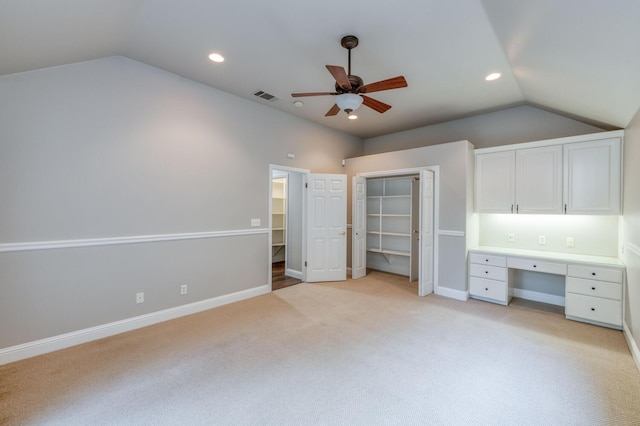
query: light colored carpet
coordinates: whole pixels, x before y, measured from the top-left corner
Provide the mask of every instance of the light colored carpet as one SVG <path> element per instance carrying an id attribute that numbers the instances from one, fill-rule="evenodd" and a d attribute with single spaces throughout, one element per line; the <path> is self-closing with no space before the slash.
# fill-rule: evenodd
<path id="1" fill-rule="evenodd" d="M 507 307 L 476 301 L 460 302 L 438 296 L 418 297 L 415 288 L 405 278 L 376 272 L 360 280 L 335 283 L 302 284 L 209 311 L 0 367 L 0 424 L 69 425 L 451 425 L 640 425 L 640 377 L 621 332 L 566 320 L 561 314 L 518 302 Z"/>

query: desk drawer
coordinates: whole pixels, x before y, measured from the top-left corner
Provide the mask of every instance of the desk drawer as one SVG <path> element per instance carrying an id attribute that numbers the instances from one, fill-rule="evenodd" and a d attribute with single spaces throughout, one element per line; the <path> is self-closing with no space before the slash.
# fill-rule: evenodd
<path id="1" fill-rule="evenodd" d="M 502 281 L 506 281 L 507 275 L 507 269 L 502 267 L 490 266 L 478 264 L 470 264 L 470 275 L 476 277 L 484 278 Z"/>
<path id="2" fill-rule="evenodd" d="M 505 305 L 507 302 L 507 282 L 475 277 L 470 277 L 469 287 L 470 295 L 494 300 Z"/>
<path id="3" fill-rule="evenodd" d="M 470 253 L 470 261 L 471 263 L 488 265 L 491 266 L 506 267 L 506 257 L 502 256 L 490 255 L 479 253 Z"/>
<path id="4" fill-rule="evenodd" d="M 566 301 L 565 311 L 566 315 L 587 320 L 614 325 L 618 326 L 622 326 L 622 303 L 619 301 L 588 296 L 577 294 L 567 293 L 565 303 Z"/>
<path id="5" fill-rule="evenodd" d="M 575 293 L 590 296 L 599 297 L 616 300 L 622 300 L 622 284 L 603 281 L 590 280 L 572 277 L 566 277 L 566 293 Z"/>
<path id="6" fill-rule="evenodd" d="M 508 267 L 511 268 L 523 270 L 536 271 L 546 273 L 561 275 L 566 275 L 566 264 L 550 262 L 539 261 L 531 259 L 508 258 Z"/>
<path id="7" fill-rule="evenodd" d="M 593 267 L 586 265 L 569 265 L 568 268 L 567 275 L 575 277 L 594 280 L 607 281 L 619 283 L 622 283 L 623 277 L 623 271 L 619 269 L 614 269 Z"/>

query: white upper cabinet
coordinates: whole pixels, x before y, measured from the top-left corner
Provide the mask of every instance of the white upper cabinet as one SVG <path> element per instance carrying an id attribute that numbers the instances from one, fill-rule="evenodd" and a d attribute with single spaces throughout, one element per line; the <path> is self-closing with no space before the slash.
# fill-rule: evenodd
<path id="1" fill-rule="evenodd" d="M 515 151 L 507 151 L 476 155 L 475 160 L 476 170 L 475 177 L 475 211 L 481 213 L 512 213 L 514 208 L 515 186 Z"/>
<path id="2" fill-rule="evenodd" d="M 475 161 L 475 212 L 480 213 L 561 214 L 587 214 L 616 215 L 621 213 L 621 172 L 622 130 L 551 140 L 476 150 Z"/>
<path id="3" fill-rule="evenodd" d="M 589 214 L 616 215 L 620 214 L 621 195 L 621 137 L 585 142 L 564 144 L 564 196 L 565 214 Z"/>
<path id="4" fill-rule="evenodd" d="M 546 147 L 523 149 L 516 150 L 516 196 L 515 200 L 517 213 L 528 214 L 562 214 L 562 157 L 563 153 L 562 146 L 548 146 Z"/>
<path id="5" fill-rule="evenodd" d="M 475 207 L 477 213 L 495 213 L 560 214 L 562 210 L 562 146 L 546 146 L 544 147 L 495 152 L 476 155 L 476 178 Z"/>

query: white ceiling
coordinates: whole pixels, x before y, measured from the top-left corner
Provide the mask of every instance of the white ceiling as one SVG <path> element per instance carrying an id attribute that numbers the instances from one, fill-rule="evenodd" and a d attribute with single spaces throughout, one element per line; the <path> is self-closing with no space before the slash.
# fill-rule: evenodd
<path id="1" fill-rule="evenodd" d="M 9 74 L 120 54 L 236 95 L 363 138 L 372 137 L 526 103 L 606 127 L 625 127 L 640 106 L 640 0 L 332 0 L 314 1 L 286 0 L 0 0 L 0 75 Z M 303 108 L 293 106 L 292 92 L 332 91 L 334 82 L 325 64 L 347 66 L 347 51 L 340 46 L 341 37 L 350 33 L 359 37 L 360 45 L 352 51 L 352 72 L 368 83 L 404 74 L 409 87 L 369 95 L 394 107 L 383 114 L 361 106 L 358 120 L 348 121 L 344 113 L 329 118 L 323 115 L 334 104 L 331 96 L 303 98 Z M 227 57 L 223 64 L 212 64 L 206 56 L 215 50 Z M 272 103 L 252 94 L 261 89 L 280 98 Z M 485 74 L 499 70 L 503 78 L 493 82 L 484 81 Z"/>

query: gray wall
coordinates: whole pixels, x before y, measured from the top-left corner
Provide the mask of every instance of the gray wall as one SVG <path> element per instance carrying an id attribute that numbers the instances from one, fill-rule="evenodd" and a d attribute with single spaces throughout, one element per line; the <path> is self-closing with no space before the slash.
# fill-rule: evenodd
<path id="1" fill-rule="evenodd" d="M 622 259 L 627 267 L 627 285 L 625 297 L 625 322 L 629 329 L 637 346 L 640 346 L 640 191 L 637 186 L 640 181 L 640 169 L 638 165 L 640 161 L 640 108 L 625 131 L 624 154 L 624 194 L 623 215 L 621 223 L 620 242 L 625 248 Z"/>
<path id="2" fill-rule="evenodd" d="M 25 243 L 242 230 L 250 229 L 250 218 L 260 218 L 263 228 L 268 225 L 269 163 L 328 173 L 341 173 L 340 159 L 363 154 L 361 140 L 119 56 L 97 60 L 0 77 L 0 325 L 0 349 L 6 347 L 267 284 L 270 251 L 267 234 L 209 239 L 49 250 L 7 251 L 7 245 Z M 144 290 L 146 302 L 136 306 L 135 293 Z M 189 284 L 189 295 L 179 296 L 179 285 Z M 297 154 L 295 160 L 285 158 L 288 152 Z"/>
<path id="3" fill-rule="evenodd" d="M 466 141 L 459 141 L 426 147 L 371 155 L 347 159 L 345 168 L 350 178 L 359 173 L 384 171 L 426 166 L 440 166 L 440 187 L 439 230 L 460 232 L 462 236 L 440 236 L 437 243 L 439 247 L 439 285 L 453 290 L 466 291 L 466 240 L 464 236 L 466 231 L 468 205 L 468 173 L 473 169 L 468 163 L 470 157 L 469 152 L 473 147 Z M 394 135 L 389 135 L 389 141 L 393 141 Z"/>
<path id="4" fill-rule="evenodd" d="M 364 153 L 371 154 L 427 146 L 459 140 L 469 140 L 476 149 L 495 146 L 600 132 L 603 129 L 530 106 L 520 106 L 452 121 L 365 140 Z"/>

